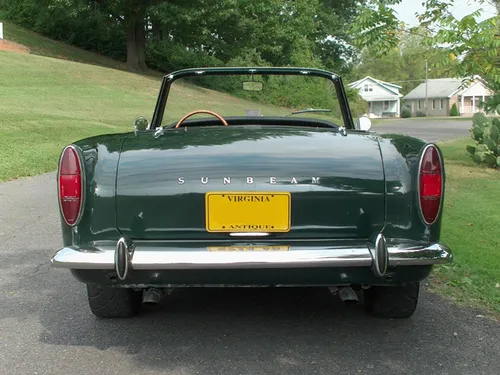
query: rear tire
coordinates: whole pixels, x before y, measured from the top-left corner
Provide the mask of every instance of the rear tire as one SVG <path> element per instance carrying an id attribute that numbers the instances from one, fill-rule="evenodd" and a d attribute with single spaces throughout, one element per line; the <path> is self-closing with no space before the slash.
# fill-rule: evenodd
<path id="1" fill-rule="evenodd" d="M 127 318 L 135 316 L 139 313 L 142 305 L 142 291 L 137 291 L 126 288 L 116 288 L 106 287 L 95 284 L 87 284 L 87 290 L 89 305 L 91 310 L 94 315 L 100 318 Z"/>
<path id="2" fill-rule="evenodd" d="M 376 317 L 385 318 L 407 318 L 413 315 L 416 309 L 418 301 L 420 282 L 414 282 L 399 286 L 373 286 L 369 289 L 364 290 L 364 302 L 365 310 L 370 314 Z"/>

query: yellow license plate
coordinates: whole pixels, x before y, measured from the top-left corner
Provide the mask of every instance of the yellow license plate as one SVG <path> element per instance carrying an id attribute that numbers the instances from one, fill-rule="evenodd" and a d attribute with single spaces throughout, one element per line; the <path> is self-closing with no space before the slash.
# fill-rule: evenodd
<path id="1" fill-rule="evenodd" d="M 212 247 L 208 247 L 208 251 L 219 252 L 229 252 L 236 251 L 255 252 L 278 251 L 288 251 L 290 246 L 219 246 L 219 247 L 216 246 Z"/>
<path id="2" fill-rule="evenodd" d="M 256 193 L 240 192 L 208 192 L 205 197 L 206 211 L 206 230 L 209 232 L 288 232 L 290 229 L 290 220 L 291 194 L 287 192 L 267 193 L 269 192 Z"/>

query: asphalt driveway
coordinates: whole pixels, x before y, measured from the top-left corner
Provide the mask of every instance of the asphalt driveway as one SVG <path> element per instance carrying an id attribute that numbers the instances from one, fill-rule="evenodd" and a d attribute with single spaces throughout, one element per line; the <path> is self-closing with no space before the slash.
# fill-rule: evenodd
<path id="1" fill-rule="evenodd" d="M 0 374 L 75 374 L 171 374 L 180 375 L 203 374 L 240 374 L 244 375 L 275 374 L 475 374 L 498 375 L 500 366 L 500 323 L 484 317 L 482 312 L 457 307 L 428 292 L 423 292 L 416 314 L 408 320 L 382 320 L 365 316 L 361 306 L 343 304 L 331 296 L 327 290 L 282 289 L 272 290 L 186 290 L 175 293 L 160 306 L 149 308 L 139 317 L 128 320 L 97 320 L 88 310 L 84 285 L 75 281 L 68 271 L 50 269 L 49 258 L 61 244 L 56 198 L 54 172 L 41 176 L 0 184 L 0 280 L 2 287 L 0 294 Z"/>
<path id="2" fill-rule="evenodd" d="M 399 133 L 406 134 L 423 139 L 430 142 L 434 142 L 451 140 L 457 138 L 470 136 L 469 130 L 472 125 L 472 120 L 454 120 L 450 119 L 442 120 L 438 120 L 430 118 L 412 118 L 408 119 L 398 119 L 382 120 L 371 127 L 373 131 L 381 133 Z"/>

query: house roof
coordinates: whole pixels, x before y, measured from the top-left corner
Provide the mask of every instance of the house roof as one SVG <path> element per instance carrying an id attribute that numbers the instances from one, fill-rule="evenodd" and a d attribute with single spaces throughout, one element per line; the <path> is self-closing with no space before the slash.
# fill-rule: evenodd
<path id="1" fill-rule="evenodd" d="M 462 88 L 462 79 L 452 78 L 442 78 L 438 79 L 429 79 L 427 86 L 427 98 L 445 98 L 453 96 L 454 94 Z M 409 93 L 403 98 L 404 100 L 413 99 L 424 99 L 426 96 L 426 84 L 427 83 L 423 82 Z"/>
<path id="2" fill-rule="evenodd" d="M 487 84 L 484 80 L 480 78 L 476 78 L 474 82 L 470 83 L 467 87 L 465 87 L 457 92 L 458 95 L 463 96 L 486 95 L 491 96 L 489 95 L 494 95 L 492 90 L 488 88 Z"/>
<path id="3" fill-rule="evenodd" d="M 361 87 L 364 81 L 369 80 L 389 91 L 395 95 L 400 95 L 397 89 L 399 89 L 403 87 L 398 85 L 397 85 L 379 80 L 376 79 L 369 76 L 366 76 L 366 77 L 357 81 L 353 82 L 347 85 L 351 88 L 354 88 Z"/>

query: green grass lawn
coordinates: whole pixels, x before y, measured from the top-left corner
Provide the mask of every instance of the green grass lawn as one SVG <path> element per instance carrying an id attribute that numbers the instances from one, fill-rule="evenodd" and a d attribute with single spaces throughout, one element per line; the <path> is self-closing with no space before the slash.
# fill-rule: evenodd
<path id="1" fill-rule="evenodd" d="M 0 78 L 0 167 L 0 181 L 39 174 L 56 168 L 57 157 L 63 146 L 80 138 L 97 134 L 131 129 L 131 123 L 136 116 L 143 115 L 150 117 L 153 108 L 159 81 L 116 70 L 46 57 L 8 52 L 0 52 L 0 64 L 2 71 Z"/>
<path id="2" fill-rule="evenodd" d="M 467 138 L 459 140 L 440 144 L 445 160 L 445 167 L 447 175 L 442 233 L 442 241 L 451 247 L 455 255 L 455 262 L 451 265 L 436 267 L 436 271 L 432 279 L 432 288 L 445 295 L 449 296 L 460 303 L 472 306 L 485 307 L 500 316 L 500 206 L 497 201 L 500 190 L 500 171 L 477 166 L 466 153 L 465 146 L 473 142 Z"/>
<path id="3" fill-rule="evenodd" d="M 114 69 L 34 55 L 0 51 L 0 64 L 2 71 L 0 78 L 0 181 L 43 173 L 55 169 L 59 153 L 64 146 L 78 139 L 93 135 L 117 132 L 132 131 L 133 120 L 140 114 L 151 120 L 161 80 L 156 77 L 139 75 Z M 217 92 L 190 85 L 179 86 L 171 90 L 171 98 L 163 121 L 175 121 L 194 109 L 210 109 L 225 115 L 243 115 L 246 108 L 254 108 L 256 104 Z M 284 115 L 288 110 L 259 104 L 260 110 Z"/>

